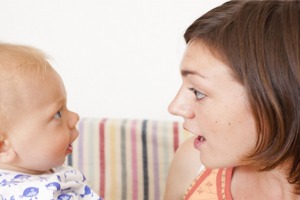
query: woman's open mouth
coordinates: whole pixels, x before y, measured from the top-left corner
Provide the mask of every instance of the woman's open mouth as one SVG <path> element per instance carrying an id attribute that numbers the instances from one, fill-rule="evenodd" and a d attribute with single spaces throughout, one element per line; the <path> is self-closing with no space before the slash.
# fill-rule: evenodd
<path id="1" fill-rule="evenodd" d="M 207 140 L 202 136 L 198 135 L 195 139 L 194 142 L 194 147 L 197 149 L 201 148 L 199 147 Z"/>

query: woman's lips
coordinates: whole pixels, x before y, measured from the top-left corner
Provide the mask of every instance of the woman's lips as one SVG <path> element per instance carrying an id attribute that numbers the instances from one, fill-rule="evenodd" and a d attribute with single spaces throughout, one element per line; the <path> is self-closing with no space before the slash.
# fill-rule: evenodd
<path id="1" fill-rule="evenodd" d="M 194 142 L 194 148 L 199 149 L 200 147 L 206 140 L 203 136 L 198 135 L 195 139 Z"/>

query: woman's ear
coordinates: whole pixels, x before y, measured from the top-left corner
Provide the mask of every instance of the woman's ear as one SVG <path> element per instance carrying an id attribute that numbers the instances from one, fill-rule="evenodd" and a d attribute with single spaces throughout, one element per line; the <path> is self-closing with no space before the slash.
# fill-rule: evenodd
<path id="1" fill-rule="evenodd" d="M 9 141 L 4 135 L 0 135 L 0 163 L 9 163 L 13 161 L 16 156 L 16 154 L 13 148 L 13 147 Z"/>

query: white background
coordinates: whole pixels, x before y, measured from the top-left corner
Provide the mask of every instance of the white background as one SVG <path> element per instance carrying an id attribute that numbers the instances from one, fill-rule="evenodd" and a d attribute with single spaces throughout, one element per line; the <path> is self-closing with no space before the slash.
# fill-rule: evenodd
<path id="1" fill-rule="evenodd" d="M 43 50 L 52 57 L 54 67 L 60 74 L 64 81 L 68 94 L 68 106 L 82 117 L 138 118 L 142 118 L 158 120 L 178 120 L 181 118 L 172 116 L 167 112 L 167 106 L 175 95 L 181 83 L 179 72 L 179 64 L 185 47 L 183 36 L 185 29 L 197 18 L 212 8 L 226 1 L 223 0 L 79 0 L 0 0 L 0 41 L 31 45 Z"/>

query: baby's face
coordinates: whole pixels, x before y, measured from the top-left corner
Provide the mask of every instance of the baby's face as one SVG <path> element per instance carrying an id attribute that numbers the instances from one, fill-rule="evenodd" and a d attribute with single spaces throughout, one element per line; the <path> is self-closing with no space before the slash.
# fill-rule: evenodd
<path id="1" fill-rule="evenodd" d="M 72 152 L 71 143 L 79 136 L 76 127 L 79 117 L 76 113 L 72 112 L 67 109 L 67 99 L 64 85 L 58 74 L 53 70 L 49 70 L 44 77 L 40 76 L 31 77 L 26 75 L 20 79 L 17 88 L 19 99 L 19 108 L 10 114 L 17 116 L 13 120 L 12 125 L 8 130 L 8 140 L 14 152 L 14 157 L 9 165 L 14 166 L 15 170 L 33 174 L 43 173 L 54 167 L 58 166 L 64 163 L 66 155 Z"/>

